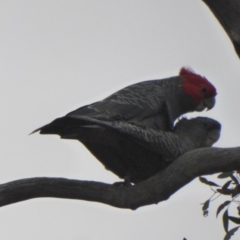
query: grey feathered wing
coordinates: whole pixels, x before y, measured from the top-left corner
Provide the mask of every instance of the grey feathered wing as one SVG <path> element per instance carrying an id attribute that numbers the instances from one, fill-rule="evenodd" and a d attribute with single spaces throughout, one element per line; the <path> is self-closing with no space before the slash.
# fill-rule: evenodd
<path id="1" fill-rule="evenodd" d="M 82 116 L 86 116 L 97 119 L 107 121 L 123 120 L 128 122 L 150 127 L 153 128 L 157 128 L 165 130 L 170 130 L 172 126 L 169 118 L 167 106 L 165 100 L 162 98 L 161 100 L 161 93 L 158 92 L 159 88 L 156 90 L 156 80 L 148 81 L 132 85 L 117 92 L 105 99 L 87 106 L 82 107 L 66 115 L 66 117 L 69 117 L 77 119 L 81 119 Z"/>

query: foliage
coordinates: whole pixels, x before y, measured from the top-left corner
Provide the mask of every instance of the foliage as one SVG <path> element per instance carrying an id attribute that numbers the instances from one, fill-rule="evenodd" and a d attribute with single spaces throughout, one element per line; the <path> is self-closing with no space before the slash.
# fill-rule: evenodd
<path id="1" fill-rule="evenodd" d="M 240 227 L 240 217 L 232 216 L 229 215 L 229 208 L 233 206 L 237 205 L 236 210 L 237 210 L 236 215 L 240 216 L 240 199 L 239 201 L 240 193 L 240 182 L 239 173 L 240 172 L 237 171 L 233 172 L 225 172 L 218 175 L 217 178 L 221 179 L 225 179 L 227 180 L 221 187 L 220 185 L 206 179 L 207 178 L 200 177 L 199 180 L 204 184 L 209 185 L 212 191 L 213 191 L 213 195 L 207 200 L 202 204 L 202 209 L 204 217 L 208 216 L 210 203 L 215 200 L 219 197 L 224 195 L 229 197 L 230 199 L 224 202 L 218 206 L 216 213 L 216 218 L 225 208 L 225 210 L 222 215 L 223 226 L 226 233 L 224 240 L 229 240 Z M 229 230 L 229 224 L 230 222 L 239 225 Z"/>

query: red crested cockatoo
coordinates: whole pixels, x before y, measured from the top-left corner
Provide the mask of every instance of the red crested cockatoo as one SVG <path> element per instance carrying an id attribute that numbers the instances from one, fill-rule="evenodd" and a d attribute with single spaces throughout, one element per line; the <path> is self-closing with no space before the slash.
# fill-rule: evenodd
<path id="1" fill-rule="evenodd" d="M 86 116 L 92 118 L 100 120 L 109 121 L 123 120 L 134 124 L 168 131 L 172 129 L 175 120 L 185 113 L 196 111 L 202 111 L 205 109 L 211 110 L 215 104 L 215 97 L 217 93 L 215 87 L 204 77 L 195 73 L 191 70 L 187 68 L 182 68 L 180 71 L 179 76 L 172 77 L 160 80 L 153 80 L 145 81 L 131 85 L 120 90 L 101 101 L 79 108 L 76 110 L 69 113 L 65 116 L 57 119 L 50 123 L 34 131 L 40 131 L 41 134 L 58 134 L 62 136 L 64 132 L 67 135 L 67 129 L 85 124 L 81 119 L 82 116 Z"/>

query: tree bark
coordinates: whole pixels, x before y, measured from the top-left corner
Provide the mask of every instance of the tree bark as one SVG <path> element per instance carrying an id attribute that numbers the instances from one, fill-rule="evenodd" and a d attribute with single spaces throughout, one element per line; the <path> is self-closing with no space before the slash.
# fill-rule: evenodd
<path id="1" fill-rule="evenodd" d="M 210 9 L 222 26 L 228 35 L 234 46 L 236 52 L 239 58 L 240 58 L 240 0 L 203 0 L 203 1 Z"/>
<path id="2" fill-rule="evenodd" d="M 14 203 L 34 198 L 45 197 L 49 197 L 84 200 L 103 203 L 120 208 L 136 209 L 139 207 L 155 203 L 156 204 L 167 199 L 177 191 L 198 176 L 240 169 L 240 147 L 234 148 L 204 148 L 195 150 L 187 153 L 181 156 L 177 159 L 163 171 L 143 182 L 132 186 L 117 186 L 100 182 L 73 180 L 58 178 L 33 178 L 18 180 L 0 185 L 0 206 L 3 206 Z"/>

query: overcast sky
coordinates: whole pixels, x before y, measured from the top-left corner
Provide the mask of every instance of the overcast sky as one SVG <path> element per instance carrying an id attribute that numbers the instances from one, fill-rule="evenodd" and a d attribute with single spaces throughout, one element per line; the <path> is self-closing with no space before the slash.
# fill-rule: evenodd
<path id="1" fill-rule="evenodd" d="M 208 8 L 199 0 L 97 0 L 59 1 L 1 0 L 0 5 L 0 104 L 1 118 L 0 182 L 4 183 L 12 180 L 37 176 L 60 177 L 85 180 L 93 180 L 111 183 L 120 180 L 107 170 L 77 141 L 61 140 L 56 136 L 27 135 L 33 130 L 79 107 L 102 99 L 123 87 L 144 80 L 176 76 L 181 66 L 191 66 L 196 72 L 205 76 L 216 86 L 218 93 L 216 107 L 209 112 L 198 113 L 198 115 L 212 117 L 222 123 L 221 139 L 214 145 L 219 147 L 240 146 L 239 76 L 240 72 L 239 61 L 227 36 Z M 168 201 L 155 205 L 140 208 L 136 211 L 118 209 L 103 204 L 81 201 L 45 198 L 31 200 L 7 206 L 0 209 L 0 237 L 5 240 L 26 239 L 41 240 L 45 239 L 60 240 L 111 240 L 134 239 L 143 240 L 147 239 L 182 240 L 184 236 L 189 240 L 203 240 L 222 239 L 224 235 L 221 219 L 216 220 L 215 215 L 218 205 L 227 199 L 223 198 L 218 202 L 212 202 L 209 217 L 203 218 L 200 204 L 212 195 L 210 189 L 196 180 L 171 197 Z M 232 239 L 239 239 L 239 232 Z"/>

